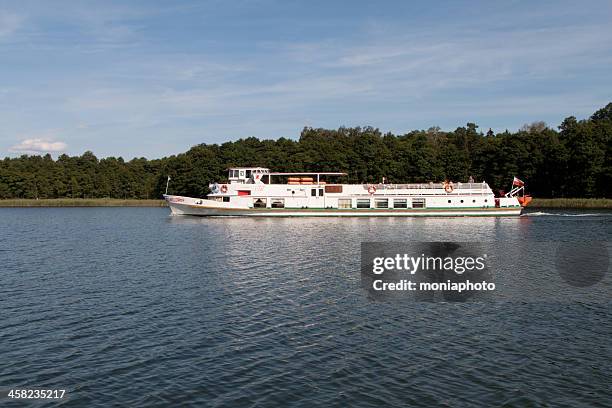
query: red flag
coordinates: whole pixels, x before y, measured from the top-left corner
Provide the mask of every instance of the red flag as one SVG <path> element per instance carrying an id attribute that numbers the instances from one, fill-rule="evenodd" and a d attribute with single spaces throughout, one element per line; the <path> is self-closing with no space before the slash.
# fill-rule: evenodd
<path id="1" fill-rule="evenodd" d="M 524 182 L 519 179 L 516 177 L 514 177 L 512 185 L 515 186 L 520 186 L 518 187 L 524 186 Z"/>

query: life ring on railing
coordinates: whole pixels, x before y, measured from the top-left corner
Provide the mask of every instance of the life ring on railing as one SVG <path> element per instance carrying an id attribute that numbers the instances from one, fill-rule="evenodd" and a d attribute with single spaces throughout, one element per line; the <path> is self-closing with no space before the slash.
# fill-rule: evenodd
<path id="1" fill-rule="evenodd" d="M 454 189 L 453 183 L 451 182 L 445 182 L 444 185 L 444 189 L 446 192 L 447 193 L 452 193 L 452 192 Z"/>
<path id="2" fill-rule="evenodd" d="M 375 186 L 374 187 L 373 185 L 368 187 L 368 193 L 371 195 L 373 195 L 376 191 L 377 190 Z"/>
<path id="3" fill-rule="evenodd" d="M 221 193 L 225 193 L 223 194 L 227 193 L 228 189 L 227 185 L 222 185 L 220 189 Z"/>

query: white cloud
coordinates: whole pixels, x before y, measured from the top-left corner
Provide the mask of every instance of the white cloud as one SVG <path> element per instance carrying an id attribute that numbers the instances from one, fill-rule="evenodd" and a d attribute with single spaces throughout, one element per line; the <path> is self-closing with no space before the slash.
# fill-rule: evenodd
<path id="1" fill-rule="evenodd" d="M 50 139 L 42 138 L 34 138 L 30 139 L 26 139 L 22 141 L 18 144 L 14 146 L 12 146 L 10 150 L 14 152 L 60 152 L 66 150 L 67 146 L 66 143 L 59 141 L 54 141 Z"/>

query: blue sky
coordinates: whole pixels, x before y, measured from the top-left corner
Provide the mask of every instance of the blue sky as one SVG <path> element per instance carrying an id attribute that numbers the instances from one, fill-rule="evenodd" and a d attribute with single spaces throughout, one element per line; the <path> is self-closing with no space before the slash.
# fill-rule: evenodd
<path id="1" fill-rule="evenodd" d="M 531 121 L 542 120 L 556 127 L 565 116 L 585 117 L 612 100 L 612 1 L 396 1 L 192 1 L 141 2 L 85 1 L 0 1 L 0 157 L 36 152 L 79 154 L 89 149 L 100 157 L 112 156 L 157 158 L 181 152 L 198 143 L 217 143 L 249 136 L 262 138 L 297 137 L 304 126 L 331 128 L 368 125 L 396 133 L 436 126 L 450 130 L 474 121 L 483 129 L 514 130 Z"/>

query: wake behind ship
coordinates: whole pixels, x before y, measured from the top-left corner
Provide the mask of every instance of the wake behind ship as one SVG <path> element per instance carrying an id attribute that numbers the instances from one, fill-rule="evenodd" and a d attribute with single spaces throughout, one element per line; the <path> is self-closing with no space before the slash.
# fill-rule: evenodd
<path id="1" fill-rule="evenodd" d="M 342 184 L 328 183 L 327 180 L 347 174 L 338 172 L 298 173 L 276 173 L 260 167 L 229 168 L 228 182 L 210 184 L 211 193 L 205 198 L 197 198 L 164 194 L 173 215 L 220 216 L 426 216 L 518 216 L 532 198 L 524 195 L 524 183 L 515 177 L 512 190 L 503 197 L 496 197 L 487 183 L 454 183 L 450 182 L 417 184 Z"/>

